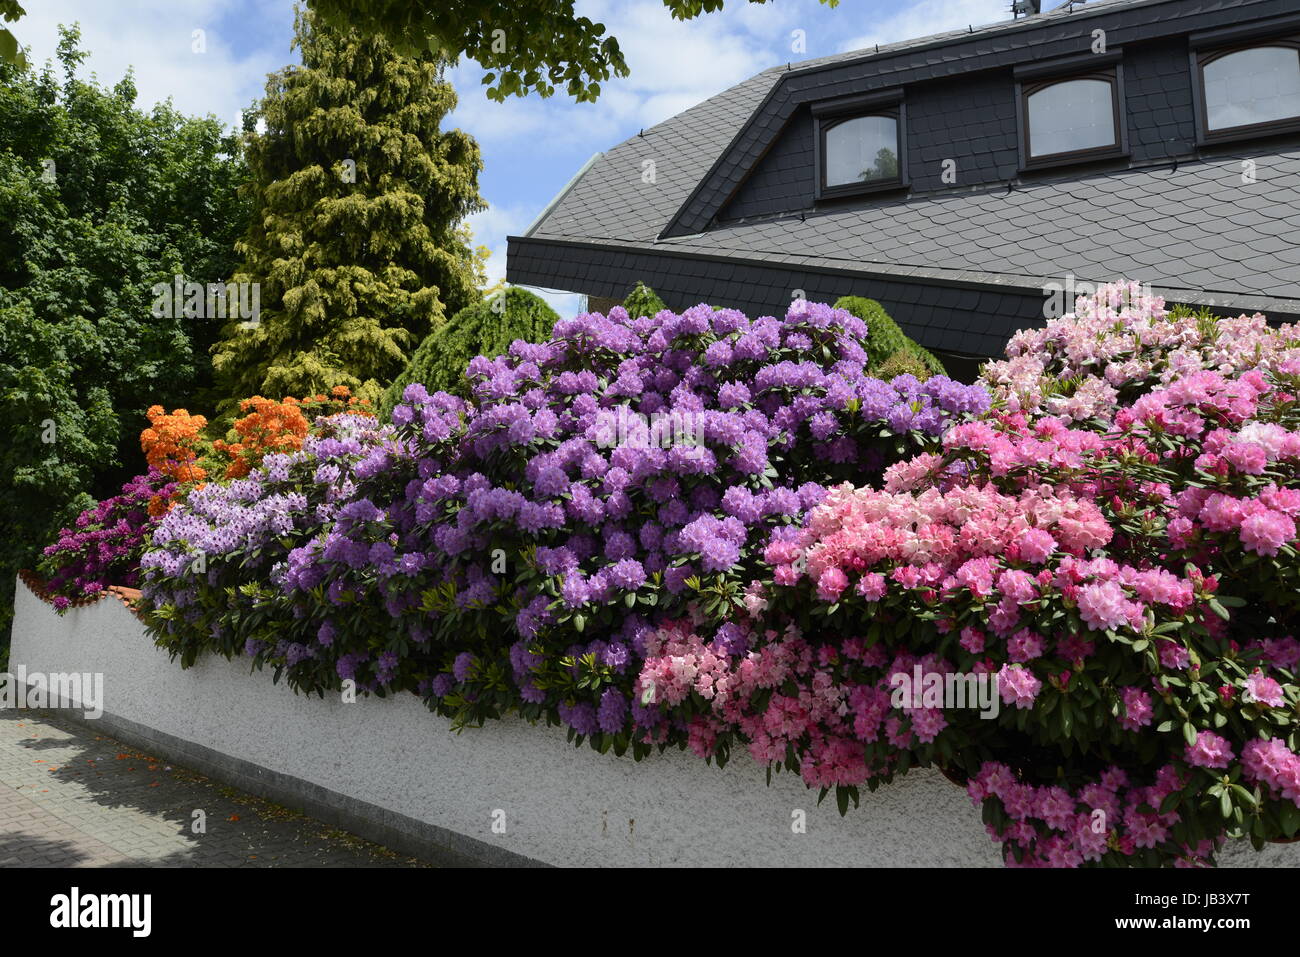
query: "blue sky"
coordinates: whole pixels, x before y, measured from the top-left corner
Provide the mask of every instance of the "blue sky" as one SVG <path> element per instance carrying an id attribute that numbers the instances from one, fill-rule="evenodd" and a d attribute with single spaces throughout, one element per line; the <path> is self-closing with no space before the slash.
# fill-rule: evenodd
<path id="1" fill-rule="evenodd" d="M 521 233 L 590 156 L 770 66 L 1007 18 L 1011 0 L 844 0 L 833 10 L 814 0 L 777 0 L 761 5 L 731 0 L 725 10 L 684 23 L 672 20 L 660 0 L 578 0 L 578 12 L 606 25 L 620 41 L 632 75 L 604 84 L 597 104 L 576 104 L 561 95 L 514 99 L 502 105 L 486 99 L 480 81 L 483 70 L 465 61 L 449 72 L 461 103 L 448 122 L 476 136 L 485 158 L 480 190 L 491 208 L 470 220 L 477 240 L 494 251 L 490 269 L 493 279 L 505 275 L 505 236 Z M 88 68 L 110 84 L 133 66 L 142 105 L 171 97 L 178 108 L 190 113 L 211 113 L 229 122 L 262 92 L 266 73 L 298 59 L 290 49 L 294 6 L 290 0 L 34 0 L 14 30 L 38 63 L 54 54 L 58 23 L 80 22 L 84 47 L 91 51 Z M 576 310 L 576 296 L 547 295 L 563 313 Z M 195 30 L 204 30 L 205 52 L 192 49 Z M 793 49 L 800 38 L 805 51 Z"/>

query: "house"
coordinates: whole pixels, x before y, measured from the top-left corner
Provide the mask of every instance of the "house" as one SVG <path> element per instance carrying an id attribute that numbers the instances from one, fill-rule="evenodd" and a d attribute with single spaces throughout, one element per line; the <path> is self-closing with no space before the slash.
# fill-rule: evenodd
<path id="1" fill-rule="evenodd" d="M 1300 320 L 1300 8 L 1299 0 L 1094 0 L 1008 21 L 799 63 L 774 67 L 594 157 L 523 235 L 509 238 L 507 280 L 588 295 L 594 309 L 622 298 L 637 279 L 650 284 L 673 309 L 705 301 L 758 315 L 779 312 L 796 295 L 826 302 L 849 293 L 876 298 L 918 342 L 950 357 L 996 356 L 1013 330 L 1042 323 L 1070 284 L 1128 279 L 1143 282 L 1171 302 L 1207 306 L 1220 313 L 1263 312 L 1278 321 Z"/>

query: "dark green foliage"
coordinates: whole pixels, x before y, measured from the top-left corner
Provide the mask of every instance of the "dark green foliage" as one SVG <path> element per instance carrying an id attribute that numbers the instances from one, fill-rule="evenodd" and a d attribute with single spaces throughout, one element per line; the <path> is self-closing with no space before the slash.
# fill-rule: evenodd
<path id="1" fill-rule="evenodd" d="M 665 304 L 653 290 L 639 280 L 624 301 L 623 306 L 631 318 L 652 317 L 662 310 L 666 308 Z"/>
<path id="2" fill-rule="evenodd" d="M 1207 322 L 1214 322 L 1219 316 L 1210 309 L 1203 306 L 1196 307 L 1183 304 L 1171 304 L 1167 306 L 1168 319 L 1173 320 L 1191 317 Z"/>
<path id="3" fill-rule="evenodd" d="M 295 28 L 304 64 L 272 74 L 257 113 L 267 122 L 265 132 L 247 137 L 253 222 L 237 249 L 245 256 L 234 280 L 260 284 L 260 323 L 252 329 L 232 320 L 213 359 L 227 406 L 256 393 L 271 398 L 310 395 L 344 385 L 361 398 L 378 401 L 384 385 L 404 368 L 418 344 L 449 315 L 480 299 L 481 269 L 470 247 L 464 217 L 483 207 L 476 183 L 482 160 L 475 140 L 458 130 L 443 131 L 440 124 L 458 102 L 439 61 L 398 56 L 383 38 L 319 28 L 310 15 L 299 15 Z"/>
<path id="4" fill-rule="evenodd" d="M 466 55 L 489 71 L 483 78 L 488 97 L 498 101 L 535 92 L 545 97 L 561 87 L 579 102 L 596 100 L 601 91 L 600 82 L 629 75 L 617 38 L 607 35 L 606 26 L 574 11 L 575 0 L 309 0 L 310 8 L 339 26 L 384 34 L 401 52 L 410 55 L 431 50 L 452 61 Z M 662 0 L 672 18 L 685 21 L 722 8 L 724 0 Z M 835 7 L 839 0 L 820 0 L 828 6 Z"/>
<path id="5" fill-rule="evenodd" d="M 868 371 L 878 375 L 876 370 L 901 350 L 915 357 L 933 376 L 945 374 L 944 368 L 938 359 L 904 333 L 878 302 L 864 297 L 844 296 L 835 303 L 835 308 L 844 309 L 866 322 L 868 326 L 867 350 L 869 359 Z"/>
<path id="6" fill-rule="evenodd" d="M 58 65 L 38 71 L 0 63 L 0 445 L 0 645 L 7 641 L 15 572 L 96 497 L 112 493 L 130 475 L 144 470 L 138 440 L 148 405 L 185 406 L 212 383 L 208 349 L 215 340 L 218 323 L 178 313 L 154 317 L 152 287 L 178 275 L 198 282 L 221 281 L 234 269 L 233 241 L 246 227 L 247 209 L 236 193 L 245 173 L 237 142 L 213 119 L 189 119 L 163 103 L 146 113 L 133 106 L 137 92 L 129 75 L 110 88 L 76 76 L 84 58 L 77 31 L 64 29 L 58 48 Z"/>
<path id="7" fill-rule="evenodd" d="M 491 358 L 505 353 L 516 338 L 539 343 L 547 338 L 559 316 L 538 296 L 521 288 L 510 288 L 490 299 L 462 309 L 423 342 L 402 374 L 385 391 L 381 404 L 381 418 L 386 420 L 407 386 L 415 382 L 423 384 L 429 392 L 445 391 L 467 397 L 469 393 L 465 372 L 470 361 L 479 354 Z"/>
<path id="8" fill-rule="evenodd" d="M 26 66 L 26 60 L 18 39 L 9 29 L 0 29 L 0 60 L 10 63 L 21 68 Z M 25 14 L 24 9 L 14 0 L 0 0 L 0 19 L 11 21 L 16 21 Z"/>

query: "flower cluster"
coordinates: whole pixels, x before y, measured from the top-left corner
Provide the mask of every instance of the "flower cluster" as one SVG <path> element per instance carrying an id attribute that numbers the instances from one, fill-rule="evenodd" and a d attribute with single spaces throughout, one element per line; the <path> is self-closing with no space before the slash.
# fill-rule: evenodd
<path id="1" fill-rule="evenodd" d="M 318 394 L 301 399 L 286 397 L 280 402 L 257 396 L 242 400 L 239 405 L 240 411 L 248 413 L 235 421 L 232 428 L 237 437 L 236 441 L 217 440 L 213 444 L 214 451 L 230 460 L 224 472 L 224 478 L 243 478 L 260 465 L 268 454 L 293 452 L 301 449 L 311 422 L 317 418 L 345 414 L 360 416 L 373 416 L 369 401 L 352 395 L 347 386 L 335 386 L 328 395 Z"/>
<path id="2" fill-rule="evenodd" d="M 1177 867 L 1208 866 L 1223 838 L 1203 838 L 1190 845 L 1179 837 L 1188 829 L 1178 810 L 1163 810 L 1190 782 L 1173 764 L 1160 767 L 1150 784 L 1134 784 L 1125 770 L 1112 765 L 1085 783 L 1069 786 L 1058 783 L 1039 785 L 1024 782 L 1014 769 L 1001 762 L 989 761 L 971 778 L 967 791 L 975 803 L 986 805 L 986 827 L 991 837 L 1004 845 L 1008 865 L 1023 867 L 1077 867 L 1085 863 L 1109 862 L 1119 866 L 1158 866 L 1170 860 Z"/>
<path id="3" fill-rule="evenodd" d="M 678 745 L 721 764 L 739 751 L 849 801 L 915 766 L 939 765 L 968 783 L 1009 863 L 1032 866 L 1207 864 L 1228 836 L 1262 841 L 1300 833 L 1299 563 L 1295 561 L 1300 498 L 1300 347 L 1293 329 L 1270 330 L 1260 317 L 1217 320 L 1171 313 L 1129 284 L 1081 300 L 1074 316 L 1016 336 L 978 386 L 902 375 L 886 383 L 865 374 L 864 324 L 848 313 L 800 301 L 780 320 L 703 307 L 634 319 L 619 309 L 556 323 L 551 339 L 469 364 L 469 401 L 410 385 L 387 427 L 351 414 L 316 420 L 299 448 L 269 454 L 230 484 L 195 490 L 162 521 L 142 562 L 146 615 L 161 643 L 190 664 L 199 653 L 243 654 L 314 693 L 351 679 L 371 694 L 412 691 L 459 726 L 513 713 L 567 725 L 572 739 L 620 754 Z"/>
<path id="4" fill-rule="evenodd" d="M 1300 368 L 1300 330 L 1291 325 L 1271 329 L 1261 314 L 1224 319 L 1166 310 L 1163 298 L 1147 295 L 1137 283 L 1114 283 L 1078 300 L 1075 312 L 1050 321 L 1042 328 L 1017 332 L 1006 346 L 1006 359 L 986 364 L 981 378 L 1012 411 L 1043 412 L 1072 420 L 1109 419 L 1115 407 L 1157 386 L 1167 385 L 1196 371 L 1216 371 L 1231 377 L 1251 369 L 1272 370 Z"/>
<path id="5" fill-rule="evenodd" d="M 1290 635 L 1261 639 L 1257 626 L 1236 633 L 1225 619 L 1245 602 L 1220 593 L 1220 577 L 1187 562 L 1176 570 L 1151 563 L 1127 564 L 1103 553 L 1139 555 L 1122 522 L 1090 500 L 1075 498 L 1067 483 L 1028 482 L 1013 495 L 970 473 L 966 483 L 908 491 L 833 488 L 800 529 L 765 548 L 773 579 L 753 608 L 768 619 L 806 618 L 822 661 L 850 661 L 862 645 L 893 657 L 889 673 L 903 665 L 900 652 L 915 654 L 933 671 L 996 675 L 1003 710 L 994 720 L 977 720 L 948 701 L 917 730 L 915 715 L 894 715 L 887 743 L 910 749 L 912 760 L 962 766 L 963 755 L 982 754 L 996 741 L 1006 741 L 1021 761 L 1014 800 L 995 790 L 982 795 L 1005 803 L 1013 823 L 993 829 L 1012 860 L 1051 863 L 1115 862 L 1139 848 L 1154 851 L 1143 860 L 1201 859 L 1229 833 L 1265 836 L 1296 832 L 1300 811 L 1291 782 L 1296 767 L 1283 741 L 1295 733 L 1300 645 Z M 1049 784 L 1037 779 L 1037 766 L 1070 769 L 1070 788 L 1090 781 L 1090 761 L 1105 759 L 1142 779 L 1155 755 L 1182 783 L 1158 796 L 1159 815 L 1147 808 L 1148 792 L 1131 795 L 1133 806 L 1098 832 L 1081 830 L 1077 801 L 1047 826 L 1022 823 Z M 834 733 L 841 716 L 832 714 L 775 754 L 763 748 L 761 730 L 733 722 L 710 730 L 740 736 L 759 760 L 825 763 L 808 749 L 813 740 Z M 1218 779 L 1248 753 L 1271 757 L 1256 793 L 1226 790 Z M 811 673 L 792 682 L 800 697 L 817 689 Z M 756 639 L 751 654 L 765 652 L 763 639 Z M 1173 811 L 1191 805 L 1186 821 Z"/>
<path id="6" fill-rule="evenodd" d="M 268 659 L 299 665 L 297 687 L 322 687 L 336 682 L 334 661 L 316 661 L 316 651 L 330 644 L 307 630 L 302 609 L 284 604 L 282 590 L 272 582 L 294 547 L 321 534 L 352 501 L 356 493 L 354 469 L 369 451 L 391 441 L 391 430 L 377 427 L 372 417 L 345 414 L 319 420 L 299 452 L 267 454 L 260 468 L 245 478 L 193 488 L 159 523 L 141 560 L 141 612 L 162 645 L 189 665 L 203 652 L 252 655 L 257 665 Z"/>
<path id="7" fill-rule="evenodd" d="M 695 607 L 718 627 L 735 611 L 741 585 L 762 566 L 762 549 L 775 531 L 796 528 L 831 481 L 874 474 L 903 455 L 935 444 L 946 428 L 987 411 L 987 391 L 943 378 L 878 380 L 865 375 L 864 324 L 848 313 L 800 301 L 782 318 L 749 319 L 735 311 L 698 308 L 632 320 L 620 309 L 559 322 L 547 343 L 515 342 L 507 355 L 470 364 L 471 402 L 411 385 L 393 414 L 393 435 L 348 455 L 345 489 L 330 512 L 269 541 L 248 531 L 288 517 L 261 513 L 276 494 L 275 475 L 312 471 L 315 482 L 327 482 L 335 462 L 317 461 L 331 447 L 309 442 L 304 457 L 274 455 L 226 492 L 194 493 L 182 511 L 202 527 L 177 516 L 155 538 L 172 549 L 151 559 L 150 601 L 169 632 L 196 647 L 238 652 L 241 608 L 220 610 L 216 586 L 192 592 L 185 570 L 194 553 L 222 553 L 224 569 L 238 567 L 264 616 L 291 620 L 294 639 L 243 641 L 256 663 L 284 669 L 290 683 L 313 690 L 350 677 L 372 691 L 415 689 L 456 720 L 477 720 L 510 709 L 560 718 L 576 733 L 627 746 L 639 704 L 629 701 L 651 623 Z M 313 507 L 316 493 L 294 480 Z"/>
<path id="8" fill-rule="evenodd" d="M 78 515 L 73 528 L 62 529 L 56 542 L 46 547 L 38 569 L 46 581 L 46 592 L 55 596 L 54 605 L 61 611 L 73 600 L 98 594 L 111 585 L 137 585 L 140 558 L 148 537 L 157 523 L 157 516 L 151 508 L 152 501 L 169 499 L 177 486 L 169 476 L 152 467 L 147 474 L 135 477 L 123 486 L 119 495 L 104 500 Z"/>
<path id="9" fill-rule="evenodd" d="M 747 607 L 756 615 L 804 616 L 821 641 L 841 647 L 861 634 L 888 642 L 894 619 L 913 653 L 947 655 L 961 671 L 996 670 L 1006 713 L 985 727 L 956 720 L 948 709 L 934 751 L 915 750 L 916 761 L 984 753 L 1012 727 L 1024 736 L 1001 762 L 1014 768 L 1015 789 L 978 791 L 993 814 L 1011 813 L 993 829 L 1013 862 L 1120 863 L 1140 849 L 1142 863 L 1206 860 L 1225 836 L 1275 837 L 1300 831 L 1300 809 L 1293 786 L 1300 645 L 1293 638 L 1297 608 L 1296 517 L 1299 513 L 1300 368 L 1290 330 L 1271 331 L 1253 319 L 1212 321 L 1167 319 L 1157 303 L 1139 300 L 1134 315 L 1108 304 L 1113 288 L 1081 304 L 1078 335 L 1063 326 L 1019 335 L 1009 351 L 1065 374 L 1102 369 L 1104 405 L 1086 410 L 1042 397 L 1024 403 L 992 377 L 1003 401 L 993 413 L 947 430 L 940 449 L 894 465 L 885 473 L 884 490 L 837 488 L 810 514 L 805 528 L 767 546 L 772 581 L 746 589 Z M 1075 800 L 1055 823 L 1045 823 L 1028 796 L 1095 786 L 1103 766 L 1121 769 L 1141 784 L 1107 830 L 1078 832 L 1087 801 Z M 1066 780 L 1044 780 L 1039 769 L 1065 769 Z M 1225 775 L 1251 782 L 1256 790 L 1225 784 Z M 960 756 L 943 763 L 974 773 Z"/>
<path id="10" fill-rule="evenodd" d="M 204 416 L 190 414 L 186 409 L 177 409 L 168 415 L 162 406 L 154 405 L 145 412 L 150 425 L 140 435 L 141 446 L 149 466 L 183 484 L 202 481 L 206 475 L 205 469 L 195 464 L 198 457 L 196 446 L 207 421 Z"/>
<path id="11" fill-rule="evenodd" d="M 219 439 L 213 443 L 213 449 L 231 460 L 223 476 L 228 479 L 246 477 L 268 454 L 293 452 L 301 448 L 308 431 L 309 423 L 295 398 L 287 398 L 281 402 L 256 396 L 240 401 L 240 411 L 248 413 L 234 422 L 233 429 L 239 439 L 231 444 Z"/>

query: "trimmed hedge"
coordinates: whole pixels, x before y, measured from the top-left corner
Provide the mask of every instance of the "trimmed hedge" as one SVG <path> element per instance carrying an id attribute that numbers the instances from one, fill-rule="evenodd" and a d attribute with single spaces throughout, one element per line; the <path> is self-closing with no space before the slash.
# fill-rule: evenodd
<path id="1" fill-rule="evenodd" d="M 942 364 L 934 355 L 907 336 L 877 301 L 863 297 L 847 296 L 840 298 L 833 306 L 838 309 L 844 309 L 866 322 L 868 326 L 867 350 L 869 359 L 868 370 L 875 373 L 899 351 L 904 351 L 916 358 L 933 376 L 947 374 Z"/>
<path id="2" fill-rule="evenodd" d="M 472 359 L 480 355 L 492 358 L 505 353 L 512 342 L 518 339 L 533 342 L 545 340 L 560 317 L 538 295 L 519 288 L 509 288 L 499 295 L 461 310 L 424 340 L 401 375 L 386 389 L 381 401 L 381 419 L 387 419 L 409 383 L 420 382 L 431 392 L 444 391 L 464 397 L 469 395 L 466 369 Z"/>

